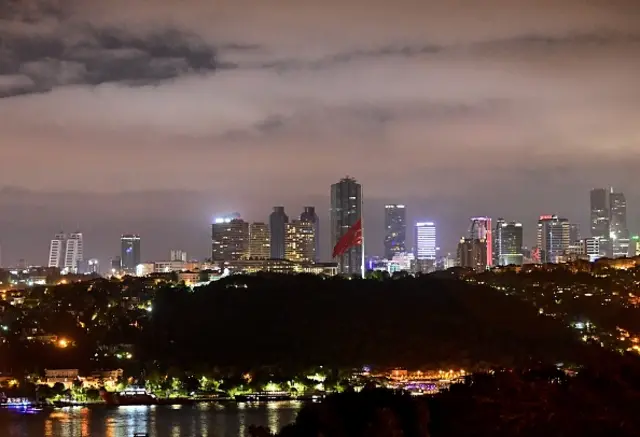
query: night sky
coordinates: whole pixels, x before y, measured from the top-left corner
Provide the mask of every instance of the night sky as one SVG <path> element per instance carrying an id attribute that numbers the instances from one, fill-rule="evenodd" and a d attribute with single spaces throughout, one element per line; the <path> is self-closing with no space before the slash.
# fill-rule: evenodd
<path id="1" fill-rule="evenodd" d="M 557 213 L 581 224 L 588 236 L 589 188 L 612 185 L 627 194 L 630 231 L 640 232 L 640 3 L 636 0 L 271 0 L 128 0 L 28 1 L 0 0 L 0 188 L 0 241 L 4 266 L 23 258 L 34 264 L 46 263 L 49 239 L 60 229 L 85 232 L 85 257 L 97 257 L 104 263 L 118 253 L 120 233 L 141 233 L 143 259 L 167 258 L 170 248 L 183 249 L 199 259 L 210 253 L 210 220 L 219 213 L 238 211 L 248 220 L 266 220 L 272 206 L 283 204 L 291 217 L 309 203 L 319 209 L 325 258 L 329 255 L 327 228 L 330 184 L 349 174 L 363 184 L 365 199 L 365 237 L 372 252 L 382 252 L 383 203 L 407 203 L 410 221 L 433 219 L 439 224 L 439 245 L 451 251 L 473 215 L 502 216 L 524 222 L 526 244 L 531 244 L 538 214 Z"/>

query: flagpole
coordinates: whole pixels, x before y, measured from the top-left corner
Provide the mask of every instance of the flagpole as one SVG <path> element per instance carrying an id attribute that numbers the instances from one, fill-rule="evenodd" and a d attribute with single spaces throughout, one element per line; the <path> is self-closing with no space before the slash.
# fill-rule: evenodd
<path id="1" fill-rule="evenodd" d="M 360 204 L 361 212 L 360 220 L 361 222 L 361 253 L 362 251 L 361 260 L 361 271 L 362 279 L 365 279 L 366 268 L 365 253 L 364 225 L 363 216 L 364 215 L 363 188 L 361 184 L 361 206 Z"/>

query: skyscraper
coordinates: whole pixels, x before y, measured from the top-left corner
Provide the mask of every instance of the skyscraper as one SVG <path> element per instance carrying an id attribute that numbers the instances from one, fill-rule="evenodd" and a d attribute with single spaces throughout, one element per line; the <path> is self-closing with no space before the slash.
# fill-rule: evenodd
<path id="1" fill-rule="evenodd" d="M 568 250 L 570 243 L 570 222 L 565 218 L 560 218 L 556 215 L 543 215 L 539 217 L 537 232 L 537 245 L 540 249 L 540 259 L 541 263 L 559 263 Z"/>
<path id="2" fill-rule="evenodd" d="M 487 249 L 486 241 L 470 238 L 462 238 L 458 244 L 457 253 L 457 262 L 460 267 L 473 269 L 477 271 L 484 271 L 487 267 Z"/>
<path id="3" fill-rule="evenodd" d="M 415 228 L 416 251 L 415 255 L 418 260 L 436 260 L 436 227 L 434 222 L 417 222 Z"/>
<path id="4" fill-rule="evenodd" d="M 216 218 L 212 226 L 212 261 L 233 261 L 248 258 L 249 252 L 249 223 L 239 218 L 225 217 L 227 218 Z"/>
<path id="5" fill-rule="evenodd" d="M 320 255 L 320 227 L 319 220 L 318 216 L 315 211 L 315 207 L 311 206 L 305 206 L 300 218 L 301 221 L 309 222 L 314 225 L 314 236 L 315 258 L 312 262 L 318 262 Z"/>
<path id="6" fill-rule="evenodd" d="M 275 206 L 269 218 L 270 238 L 270 251 L 272 259 L 285 259 L 285 225 L 289 220 L 286 214 L 283 206 Z"/>
<path id="7" fill-rule="evenodd" d="M 610 231 L 610 220 L 607 197 L 607 190 L 600 188 L 592 189 L 590 193 L 590 208 L 591 236 L 595 238 L 608 239 Z"/>
<path id="8" fill-rule="evenodd" d="M 331 247 L 333 248 L 344 234 L 362 218 L 362 187 L 354 178 L 346 177 L 331 186 L 331 208 L 330 212 L 331 220 Z M 344 254 L 337 257 L 338 269 L 338 274 L 356 274 L 361 273 L 361 268 L 363 260 L 363 245 L 357 245 L 348 249 Z"/>
<path id="9" fill-rule="evenodd" d="M 316 248 L 315 227 L 313 223 L 309 221 L 295 220 L 285 225 L 285 258 L 290 261 L 301 262 L 314 262 L 316 258 Z"/>
<path id="10" fill-rule="evenodd" d="M 384 251 L 385 258 L 389 260 L 393 258 L 395 254 L 406 252 L 406 212 L 405 205 L 397 204 L 387 204 L 385 207 L 385 228 Z"/>
<path id="11" fill-rule="evenodd" d="M 471 240 L 478 240 L 485 246 L 486 255 L 485 255 L 487 266 L 493 266 L 493 240 L 491 222 L 491 218 L 487 217 L 475 217 L 471 219 L 471 224 L 469 233 Z"/>
<path id="12" fill-rule="evenodd" d="M 65 259 L 66 241 L 66 236 L 63 232 L 56 234 L 50 243 L 48 267 L 63 268 Z"/>
<path id="13" fill-rule="evenodd" d="M 79 232 L 69 234 L 67 237 L 66 244 L 65 262 L 64 267 L 67 272 L 75 273 L 79 273 L 79 268 L 83 260 L 83 234 Z"/>
<path id="14" fill-rule="evenodd" d="M 187 252 L 182 250 L 171 250 L 170 253 L 170 261 L 175 261 L 184 262 L 186 263 L 188 259 L 187 254 Z"/>
<path id="15" fill-rule="evenodd" d="M 612 256 L 615 258 L 628 256 L 630 241 L 630 237 L 627 225 L 627 209 L 626 200 L 624 194 L 620 192 L 614 192 L 612 188 L 609 197 L 609 205 L 610 219 L 609 223 L 610 229 L 609 235 L 612 248 Z"/>
<path id="16" fill-rule="evenodd" d="M 55 235 L 50 244 L 48 266 L 58 268 L 65 273 L 78 273 L 81 264 L 83 260 L 83 235 L 79 232 L 68 234 L 62 232 Z"/>
<path id="17" fill-rule="evenodd" d="M 497 221 L 495 231 L 493 236 L 494 240 L 494 262 L 498 265 L 502 266 L 511 265 L 523 265 L 523 260 L 522 248 L 523 240 L 523 231 L 522 224 L 517 222 L 507 222 L 500 217 Z"/>
<path id="18" fill-rule="evenodd" d="M 137 266 L 140 264 L 141 257 L 140 246 L 140 236 L 135 234 L 125 234 L 121 236 L 121 254 L 120 258 L 121 262 L 121 268 L 124 273 L 135 275 Z"/>
<path id="19" fill-rule="evenodd" d="M 249 252 L 248 257 L 252 259 L 269 259 L 271 255 L 270 248 L 270 237 L 269 228 L 266 223 L 258 222 L 249 224 Z"/>

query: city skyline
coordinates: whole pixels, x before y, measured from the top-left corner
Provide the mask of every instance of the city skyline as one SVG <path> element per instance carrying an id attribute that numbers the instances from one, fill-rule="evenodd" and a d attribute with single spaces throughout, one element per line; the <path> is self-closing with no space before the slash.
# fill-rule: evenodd
<path id="1" fill-rule="evenodd" d="M 3 69 L 0 75 L 0 126 L 4 167 L 0 177 L 0 243 L 3 248 L 3 264 L 15 264 L 21 257 L 43 265 L 47 251 L 41 247 L 57 230 L 80 227 L 86 236 L 86 254 L 105 260 L 117 253 L 117 235 L 136 231 L 145 238 L 144 256 L 162 257 L 168 246 L 181 246 L 198 257 L 206 256 L 209 219 L 220 212 L 240 210 L 251 221 L 266 221 L 265 212 L 279 203 L 296 212 L 304 205 L 315 205 L 322 224 L 328 219 L 327 185 L 345 174 L 354 174 L 365 187 L 373 253 L 381 252 L 382 219 L 373 215 L 385 203 L 408 204 L 407 224 L 426 219 L 438 222 L 443 250 L 453 251 L 468 217 L 479 215 L 501 216 L 522 222 L 528 245 L 536 219 L 541 213 L 555 213 L 579 223 L 588 237 L 588 190 L 612 185 L 626 194 L 630 230 L 638 229 L 640 194 L 634 187 L 640 159 L 637 130 L 640 95 L 636 80 L 640 75 L 640 16 L 630 0 L 602 2 L 533 0 L 469 2 L 352 0 L 314 3 L 285 0 L 274 4 L 250 0 L 214 2 L 159 0 L 155 3 L 87 0 L 4 1 L 0 7 Z"/>
<path id="2" fill-rule="evenodd" d="M 428 214 L 415 212 L 425 210 L 424 206 L 406 204 L 407 224 L 411 227 L 428 217 L 437 217 L 438 235 L 439 256 L 449 253 L 455 256 L 457 243 L 461 235 L 466 235 L 468 231 L 469 218 L 461 215 L 446 217 L 435 208 Z M 210 256 L 210 252 L 206 248 L 206 239 L 211 237 L 211 222 L 215 221 L 216 214 L 208 214 L 205 220 L 209 229 L 208 236 L 203 240 L 177 238 L 178 236 L 165 235 L 165 228 L 157 227 L 155 232 L 156 238 L 145 238 L 145 249 L 142 255 L 142 261 L 168 259 L 170 246 L 182 248 L 199 260 Z M 365 206 L 365 232 L 367 232 L 367 256 L 378 256 L 384 254 L 385 216 L 385 207 L 391 202 L 374 199 L 365 202 L 369 207 Z M 105 240 L 105 234 L 99 230 L 88 233 L 82 229 L 85 239 L 84 246 L 90 248 L 85 250 L 85 258 L 98 258 L 104 269 L 119 252 L 119 248 L 114 245 L 114 240 Z M 26 248 L 36 255 L 32 258 L 26 257 L 13 257 L 4 241 L 0 240 L 3 248 L 3 266 L 16 265 L 21 258 L 33 265 L 46 265 L 46 249 L 40 240 L 36 246 Z M 572 225 L 578 224 L 583 238 L 590 236 L 590 207 L 589 196 L 590 188 L 582 199 L 583 209 L 581 214 L 567 217 Z M 539 215 L 539 209 L 534 206 L 533 210 L 538 210 L 537 216 L 521 218 L 508 216 L 523 224 L 524 246 L 532 247 L 536 240 L 536 225 Z M 330 261 L 330 253 L 328 228 L 319 241 L 321 261 Z M 627 212 L 628 230 L 630 235 L 637 235 L 640 229 L 636 214 Z M 415 242 L 412 231 L 406 241 L 407 251 L 412 251 Z M 200 225 L 194 222 L 194 227 L 187 229 L 186 234 L 196 234 L 202 225 L 202 220 Z M 260 222 L 260 216 L 255 214 L 256 220 L 249 219 L 246 214 L 233 213 L 234 216 L 241 216 L 249 222 Z M 304 211 L 305 206 L 296 207 L 286 206 L 285 211 Z M 323 222 L 322 210 L 315 205 L 315 212 L 320 211 L 319 222 Z M 637 203 L 626 206 L 630 211 L 637 210 Z M 616 186 L 615 191 L 621 193 L 627 198 L 626 191 Z M 329 207 L 324 218 L 328 227 L 329 219 Z M 263 221 L 268 223 L 268 214 L 262 213 Z M 495 220 L 501 215 L 496 213 L 491 218 Z M 117 233 L 115 239 L 120 239 L 121 233 Z M 228 211 L 240 208 L 229 208 Z M 92 225 L 88 229 L 95 229 Z M 100 246 L 96 242 L 103 242 Z"/>

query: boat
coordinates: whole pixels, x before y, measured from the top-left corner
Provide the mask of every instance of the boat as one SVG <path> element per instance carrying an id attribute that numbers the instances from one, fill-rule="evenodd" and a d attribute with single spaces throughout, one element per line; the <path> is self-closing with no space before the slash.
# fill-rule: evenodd
<path id="1" fill-rule="evenodd" d="M 250 402 L 273 401 L 277 401 L 292 400 L 293 396 L 288 392 L 260 392 L 256 393 L 246 394 L 240 395 L 236 395 L 235 400 L 239 402 Z"/>
<path id="2" fill-rule="evenodd" d="M 130 386 L 121 392 L 109 392 L 105 390 L 101 390 L 100 395 L 107 405 L 154 405 L 158 403 L 157 397 L 143 388 L 138 386 Z"/>

